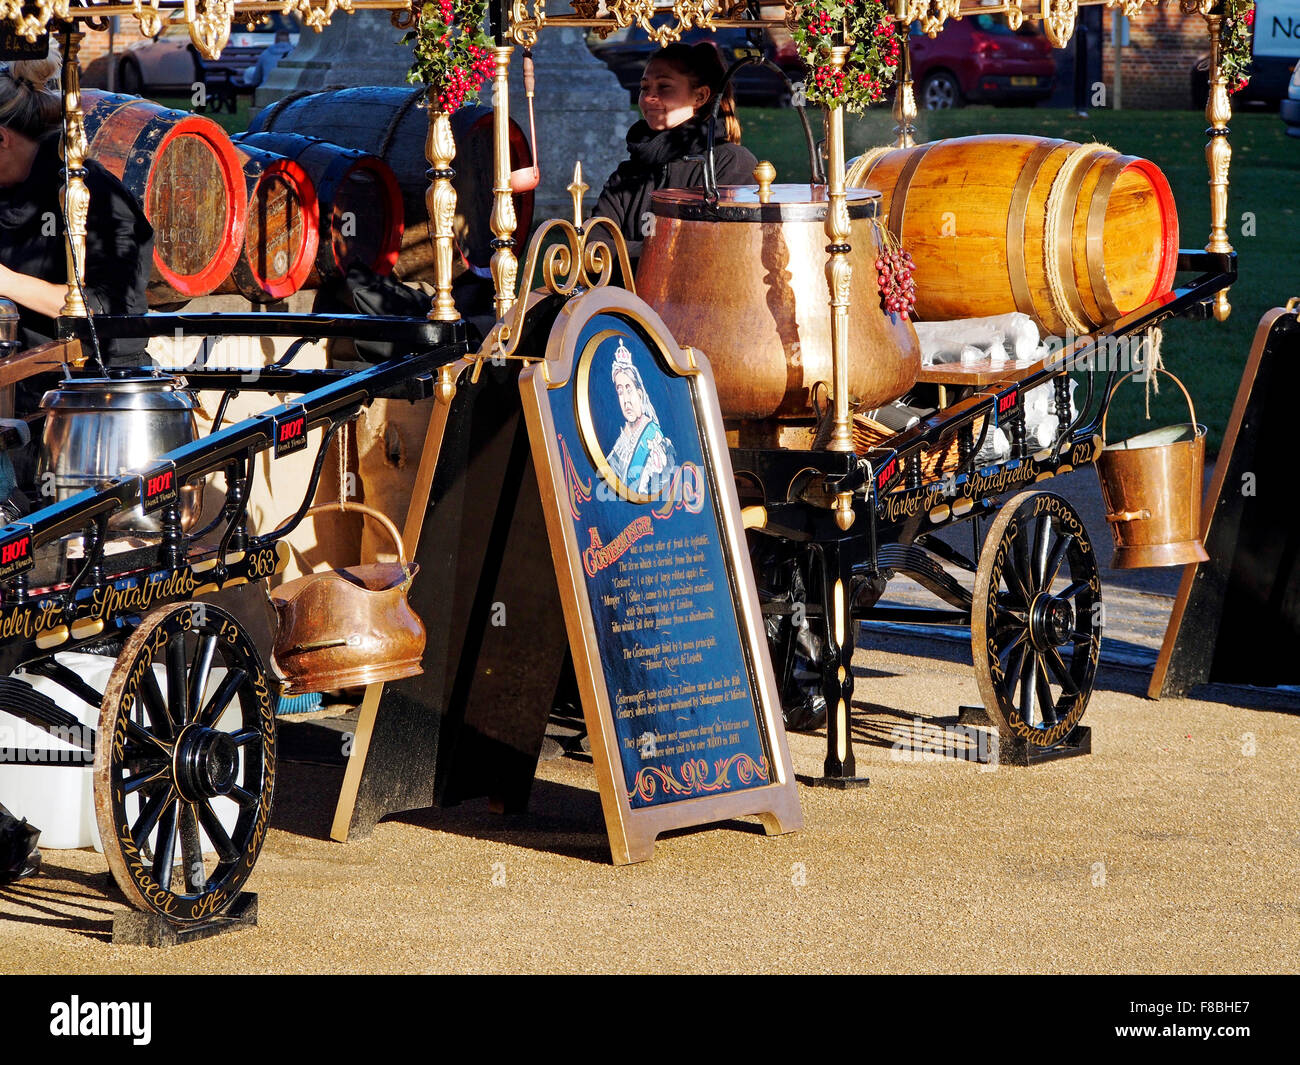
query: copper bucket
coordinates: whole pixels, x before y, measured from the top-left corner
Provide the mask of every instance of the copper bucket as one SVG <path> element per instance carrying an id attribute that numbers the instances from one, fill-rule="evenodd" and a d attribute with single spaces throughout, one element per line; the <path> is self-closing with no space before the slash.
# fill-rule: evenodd
<path id="1" fill-rule="evenodd" d="M 1110 566 L 1116 569 L 1181 565 L 1208 560 L 1199 532 L 1206 428 L 1198 423 L 1190 395 L 1177 377 L 1165 370 L 1156 370 L 1169 376 L 1178 386 L 1187 400 L 1191 422 L 1156 429 L 1104 447 L 1096 463 L 1106 510 L 1116 549 Z M 1129 372 L 1112 388 L 1101 430 L 1104 442 L 1110 400 L 1123 382 L 1135 374 Z"/>
<path id="2" fill-rule="evenodd" d="M 419 567 L 408 562 L 401 534 L 385 515 L 363 504 L 342 501 L 309 507 L 307 515 L 334 509 L 356 511 L 380 523 L 396 544 L 398 563 L 371 563 L 308 574 L 286 583 L 270 592 L 279 622 L 271 662 L 284 682 L 284 694 L 296 695 L 395 680 L 420 674 L 426 635 L 424 626 L 407 601 L 406 592 Z"/>

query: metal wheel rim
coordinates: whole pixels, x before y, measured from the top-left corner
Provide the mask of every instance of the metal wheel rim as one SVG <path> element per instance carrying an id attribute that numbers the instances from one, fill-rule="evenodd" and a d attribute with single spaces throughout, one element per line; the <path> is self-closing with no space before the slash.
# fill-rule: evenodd
<path id="1" fill-rule="evenodd" d="M 923 99 L 926 110 L 952 109 L 955 105 L 957 89 L 956 85 L 951 79 L 944 76 L 934 76 L 927 80 L 924 90 Z"/>
<path id="2" fill-rule="evenodd" d="M 183 603 L 160 608 L 148 614 L 126 643 L 108 682 L 101 711 L 94 772 L 96 817 L 109 868 L 131 904 L 181 924 L 205 920 L 229 908 L 253 869 L 269 823 L 275 776 L 275 717 L 267 673 L 256 647 L 229 612 L 205 604 Z M 158 678 L 154 665 L 162 665 L 165 678 Z M 214 851 L 204 854 L 203 835 Z"/>
<path id="3" fill-rule="evenodd" d="M 1096 556 L 1081 519 L 1066 500 L 1049 492 L 1025 492 L 1006 503 L 988 532 L 978 565 L 972 607 L 972 656 L 984 705 L 998 725 L 1001 739 L 1047 749 L 1063 741 L 1082 718 L 1096 677 L 1102 626 L 1100 576 Z"/>

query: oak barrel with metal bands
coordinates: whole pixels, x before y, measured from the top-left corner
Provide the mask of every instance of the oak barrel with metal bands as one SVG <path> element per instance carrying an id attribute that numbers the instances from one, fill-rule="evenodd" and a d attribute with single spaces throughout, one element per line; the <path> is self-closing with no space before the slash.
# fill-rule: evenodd
<path id="1" fill-rule="evenodd" d="M 151 304 L 175 303 L 211 293 L 229 275 L 243 244 L 248 207 L 242 167 L 228 136 L 218 124 L 202 116 L 170 109 L 138 97 L 87 90 L 81 94 L 90 156 L 116 176 L 138 201 L 155 231 L 154 260 L 149 296 Z"/>
<path id="2" fill-rule="evenodd" d="M 319 225 L 316 191 L 311 179 L 296 162 L 243 143 L 235 148 L 242 161 L 248 206 L 245 239 L 230 275 L 217 290 L 224 293 L 239 293 L 256 303 L 265 303 L 289 297 L 306 283 L 318 253 Z"/>
<path id="3" fill-rule="evenodd" d="M 377 156 L 316 138 L 290 133 L 247 133 L 235 137 L 237 145 L 255 147 L 293 160 L 304 170 L 315 186 L 320 220 L 320 238 L 316 258 L 307 283 L 311 287 L 344 276 L 352 261 L 360 261 L 382 276 L 391 273 L 397 259 L 405 222 L 401 193 L 391 168 Z"/>
<path id="4" fill-rule="evenodd" d="M 429 165 L 425 153 L 429 116 L 420 99 L 424 90 L 395 87 L 363 87 L 319 92 L 287 99 L 262 110 L 250 123 L 250 132 L 291 132 L 318 137 L 379 156 L 392 168 L 402 192 L 405 223 L 400 255 L 394 273 L 403 280 L 432 281 L 434 255 L 428 227 L 427 197 Z M 458 271 L 467 265 L 485 273 L 494 250 L 490 223 L 493 204 L 493 110 L 477 104 L 459 108 L 450 118 L 457 151 L 452 162 L 458 209 L 454 227 L 459 253 Z M 512 120 L 509 127 L 510 166 L 513 171 L 530 166 L 534 157 L 522 128 Z M 531 228 L 535 194 L 526 192 L 512 196 L 516 218 L 516 243 L 521 246 Z"/>
<path id="5" fill-rule="evenodd" d="M 1050 334 L 1084 333 L 1121 317 L 1170 290 L 1177 262 L 1178 220 L 1172 193 L 1162 171 L 1147 159 L 1122 155 L 1106 147 L 1029 136 L 989 135 L 936 141 L 908 149 L 872 151 L 849 167 L 849 185 L 880 190 L 882 216 L 914 258 L 918 320 L 944 320 L 1021 311 L 1030 315 Z"/>

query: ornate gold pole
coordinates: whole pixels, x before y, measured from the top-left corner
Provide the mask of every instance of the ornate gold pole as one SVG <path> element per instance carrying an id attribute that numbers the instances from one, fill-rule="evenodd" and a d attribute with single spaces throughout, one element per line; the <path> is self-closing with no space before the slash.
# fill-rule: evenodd
<path id="1" fill-rule="evenodd" d="M 431 168 L 428 175 L 431 183 L 426 195 L 426 202 L 432 228 L 435 256 L 435 281 L 436 295 L 428 317 L 437 321 L 457 321 L 460 317 L 451 296 L 453 252 L 453 229 L 456 206 L 456 194 L 451 182 L 456 173 L 450 165 L 455 153 L 455 143 L 449 116 L 444 112 L 431 109 L 425 149 Z M 434 106 L 434 100 L 430 97 L 430 107 Z"/>
<path id="2" fill-rule="evenodd" d="M 500 45 L 494 49 L 495 66 L 493 94 L 494 120 L 494 197 L 490 223 L 494 238 L 491 244 L 494 250 L 490 263 L 495 293 L 494 302 L 497 319 L 503 318 L 514 303 L 518 266 L 513 235 L 517 223 L 510 186 L 510 175 L 508 73 L 513 47 Z M 526 81 L 532 70 L 525 70 Z"/>
<path id="3" fill-rule="evenodd" d="M 914 138 L 915 130 L 914 121 L 918 114 L 913 87 L 908 34 L 905 29 L 902 36 L 902 73 L 896 89 L 893 114 L 897 124 L 894 129 L 897 149 L 914 147 L 916 143 Z"/>
<path id="4" fill-rule="evenodd" d="M 825 233 L 829 240 L 826 273 L 830 293 L 834 418 L 829 448 L 836 451 L 853 451 L 853 443 L 848 391 L 848 317 L 850 284 L 852 267 L 848 257 L 851 247 L 848 242 L 850 231 L 846 197 L 843 110 L 840 105 L 827 108 L 825 122 L 828 162 L 829 203 L 825 223 Z M 834 46 L 831 51 L 831 64 L 836 71 L 842 70 L 849 50 L 848 46 Z"/>
<path id="5" fill-rule="evenodd" d="M 89 314 L 78 280 L 84 285 L 87 223 L 90 194 L 85 184 L 85 160 L 88 150 L 80 101 L 78 55 L 83 34 L 69 30 L 64 36 L 63 80 L 65 108 L 62 152 L 67 166 L 67 178 L 59 197 L 66 221 L 67 293 L 61 315 L 85 318 Z"/>
<path id="6" fill-rule="evenodd" d="M 1231 253 L 1233 248 L 1227 234 L 1227 211 L 1231 149 L 1228 139 L 1229 130 L 1227 124 L 1231 116 L 1230 100 L 1221 66 L 1221 33 L 1224 19 L 1220 13 L 1205 13 L 1212 47 L 1206 117 L 1209 127 L 1205 132 L 1209 138 L 1206 148 L 1206 158 L 1209 171 L 1211 229 L 1206 251 L 1217 253 Z M 1232 310 L 1225 289 L 1215 294 L 1214 317 L 1220 321 L 1226 320 Z"/>

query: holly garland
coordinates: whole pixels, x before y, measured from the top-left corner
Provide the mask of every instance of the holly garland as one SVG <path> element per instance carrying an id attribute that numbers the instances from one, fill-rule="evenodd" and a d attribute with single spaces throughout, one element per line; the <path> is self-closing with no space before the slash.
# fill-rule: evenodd
<path id="1" fill-rule="evenodd" d="M 900 35 L 906 32 L 906 26 L 898 28 L 889 10 L 878 0 L 805 0 L 792 6 L 789 19 L 799 56 L 809 71 L 805 85 L 805 95 L 810 102 L 824 106 L 841 105 L 850 112 L 861 113 L 867 106 L 883 101 L 887 90 L 897 76 L 901 63 Z M 837 70 L 830 61 L 831 46 L 846 43 L 850 48 L 844 67 Z"/>
<path id="2" fill-rule="evenodd" d="M 1220 67 L 1229 93 L 1236 93 L 1247 86 L 1251 65 L 1253 28 L 1255 17 L 1255 0 L 1225 0 L 1223 7 L 1224 18 L 1221 31 Z"/>
<path id="3" fill-rule="evenodd" d="M 456 111 L 469 96 L 476 95 L 484 81 L 494 74 L 492 43 L 482 27 L 487 11 L 487 0 L 415 0 L 415 26 L 402 39 L 404 43 L 416 43 L 408 81 L 427 85 L 438 110 L 448 113 Z"/>

